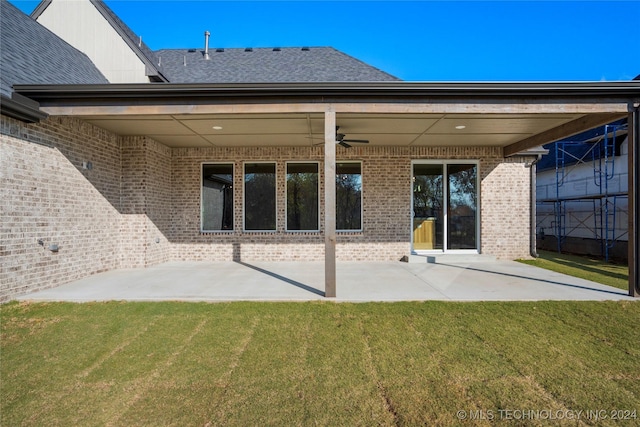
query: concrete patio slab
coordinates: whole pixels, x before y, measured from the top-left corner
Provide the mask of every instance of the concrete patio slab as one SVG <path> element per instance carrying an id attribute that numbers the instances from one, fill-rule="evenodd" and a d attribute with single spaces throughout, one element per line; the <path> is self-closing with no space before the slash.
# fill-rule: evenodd
<path id="1" fill-rule="evenodd" d="M 489 261 L 482 262 L 446 264 L 389 262 L 337 262 L 337 298 L 326 300 L 359 302 L 372 301 L 414 301 L 437 300 L 466 301 L 599 300 L 634 300 L 623 290 L 511 261 Z M 61 286 L 20 296 L 18 300 L 47 301 L 69 301 L 80 302 L 118 300 L 143 301 L 297 301 L 324 300 L 324 264 L 320 262 L 297 262 L 170 262 L 143 269 L 129 269 L 115 270 L 90 276 Z"/>

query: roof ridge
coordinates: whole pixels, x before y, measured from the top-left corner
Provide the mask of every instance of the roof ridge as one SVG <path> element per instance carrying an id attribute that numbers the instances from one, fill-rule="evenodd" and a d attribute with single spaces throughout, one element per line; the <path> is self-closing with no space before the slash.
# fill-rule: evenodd
<path id="1" fill-rule="evenodd" d="M 212 49 L 239 50 L 244 50 L 248 48 L 256 49 L 271 50 L 277 48 L 284 50 L 298 50 L 307 48 L 310 49 L 330 49 L 337 50 L 330 46 L 309 46 L 305 45 L 299 46 L 289 46 L 275 45 L 273 46 L 266 46 L 258 47 L 254 46 L 238 47 L 230 47 L 214 46 L 209 48 Z M 199 50 L 204 50 L 203 46 L 197 47 L 190 47 L 168 48 L 163 48 L 152 51 L 155 53 L 162 51 L 169 51 L 190 50 L 194 49 Z"/>

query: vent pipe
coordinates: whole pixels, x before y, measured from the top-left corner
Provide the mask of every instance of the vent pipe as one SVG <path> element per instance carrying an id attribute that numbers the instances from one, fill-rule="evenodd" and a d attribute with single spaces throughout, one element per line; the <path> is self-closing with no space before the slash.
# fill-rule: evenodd
<path id="1" fill-rule="evenodd" d="M 205 31 L 204 35 L 205 37 L 205 43 L 204 58 L 205 60 L 209 60 L 210 59 L 209 52 L 209 41 L 210 33 L 209 31 Z"/>

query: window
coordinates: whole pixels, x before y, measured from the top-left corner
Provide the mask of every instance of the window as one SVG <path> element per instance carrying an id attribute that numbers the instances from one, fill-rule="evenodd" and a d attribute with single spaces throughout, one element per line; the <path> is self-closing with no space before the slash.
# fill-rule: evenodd
<path id="1" fill-rule="evenodd" d="M 447 218 L 448 240 L 448 249 L 477 249 L 477 164 L 447 164 L 448 189 L 447 205 L 448 213 Z"/>
<path id="2" fill-rule="evenodd" d="M 340 231 L 345 231 L 362 230 L 362 185 L 361 162 L 354 163 L 336 163 L 336 229 Z"/>
<path id="3" fill-rule="evenodd" d="M 244 166 L 244 229 L 248 231 L 276 231 L 276 167 L 275 163 L 246 163 Z"/>
<path id="4" fill-rule="evenodd" d="M 287 213 L 287 231 L 319 231 L 319 196 L 318 163 L 288 163 L 286 174 L 286 193 L 287 201 L 286 205 Z"/>
<path id="5" fill-rule="evenodd" d="M 201 214 L 201 229 L 204 231 L 233 231 L 233 164 L 202 164 L 202 171 Z"/>

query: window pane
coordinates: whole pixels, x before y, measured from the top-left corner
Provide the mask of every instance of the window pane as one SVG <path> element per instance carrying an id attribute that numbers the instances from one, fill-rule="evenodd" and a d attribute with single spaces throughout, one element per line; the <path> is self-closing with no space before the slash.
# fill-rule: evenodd
<path id="1" fill-rule="evenodd" d="M 223 230 L 233 230 L 233 164 L 204 164 L 202 167 L 202 203 L 201 210 L 202 230 L 208 231 Z"/>
<path id="2" fill-rule="evenodd" d="M 304 230 L 315 231 L 319 229 L 318 182 L 318 163 L 289 163 L 287 166 L 287 230 Z"/>
<path id="3" fill-rule="evenodd" d="M 448 200 L 448 249 L 477 249 L 476 239 L 477 197 L 477 168 L 475 164 L 451 164 L 447 166 L 449 199 Z"/>
<path id="4" fill-rule="evenodd" d="M 361 163 L 338 163 L 336 166 L 336 230 L 362 230 L 362 186 Z"/>
<path id="5" fill-rule="evenodd" d="M 422 250 L 443 249 L 443 241 L 444 217 L 443 206 L 444 202 L 443 189 L 443 165 L 439 164 L 415 164 L 413 167 L 413 248 L 416 250 Z"/>
<path id="6" fill-rule="evenodd" d="M 244 181 L 245 191 L 244 202 L 245 230 L 267 230 L 271 231 L 276 229 L 276 166 L 272 163 L 256 163 L 252 164 L 245 164 L 245 172 Z"/>

